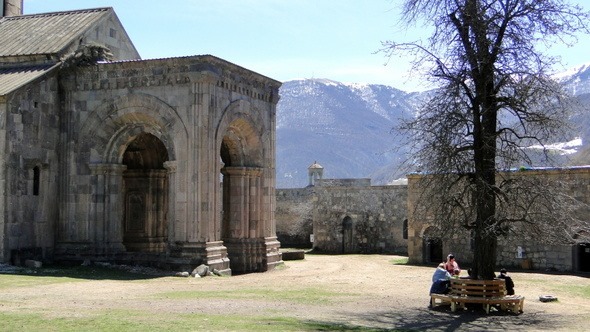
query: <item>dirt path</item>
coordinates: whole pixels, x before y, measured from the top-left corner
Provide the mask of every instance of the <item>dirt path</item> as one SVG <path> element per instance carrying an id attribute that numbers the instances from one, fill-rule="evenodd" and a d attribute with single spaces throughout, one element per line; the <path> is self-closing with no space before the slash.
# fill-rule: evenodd
<path id="1" fill-rule="evenodd" d="M 451 313 L 448 307 L 432 310 L 427 308 L 431 275 L 434 268 L 396 265 L 390 262 L 398 256 L 374 255 L 309 255 L 303 260 L 286 262 L 285 267 L 274 271 L 229 277 L 183 278 L 169 277 L 130 281 L 96 280 L 51 284 L 3 290 L 0 294 L 1 311 L 43 310 L 49 315 L 83 315 L 87 311 L 103 308 L 151 310 L 155 312 L 192 313 L 198 312 L 216 314 L 230 313 L 257 316 L 290 316 L 317 322 L 344 323 L 386 329 L 400 329 L 442 331 L 463 330 L 479 331 L 483 330 L 526 331 L 552 330 L 557 331 L 586 331 L 590 315 L 590 302 L 575 294 L 583 288 L 590 289 L 590 278 L 585 277 L 511 272 L 517 293 L 526 296 L 524 314 L 516 315 L 494 312 L 488 314 L 477 312 Z M 545 303 L 539 302 L 539 295 L 557 295 L 559 302 Z M 226 297 L 223 294 L 240 289 L 245 291 L 242 298 Z M 178 298 L 173 294 L 188 293 L 195 295 Z M 555 288 L 555 278 L 559 278 L 561 287 Z M 280 294 L 284 299 L 272 295 Z"/>

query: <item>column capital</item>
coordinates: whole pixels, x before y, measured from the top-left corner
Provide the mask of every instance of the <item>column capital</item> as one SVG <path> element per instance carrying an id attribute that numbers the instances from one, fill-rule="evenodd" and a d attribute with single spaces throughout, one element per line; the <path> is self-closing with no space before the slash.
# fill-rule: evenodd
<path id="1" fill-rule="evenodd" d="M 89 164 L 89 167 L 92 175 L 109 174 L 122 174 L 127 168 L 127 166 L 122 164 L 107 164 L 102 163 L 98 164 Z"/>
<path id="2" fill-rule="evenodd" d="M 167 161 L 163 163 L 164 168 L 170 173 L 175 173 L 177 170 L 178 165 L 178 161 L 174 160 L 175 161 Z"/>
<path id="3" fill-rule="evenodd" d="M 238 167 L 226 166 L 221 169 L 222 174 L 227 175 L 233 175 L 250 176 L 257 177 L 261 175 L 263 171 L 263 168 L 259 167 Z"/>

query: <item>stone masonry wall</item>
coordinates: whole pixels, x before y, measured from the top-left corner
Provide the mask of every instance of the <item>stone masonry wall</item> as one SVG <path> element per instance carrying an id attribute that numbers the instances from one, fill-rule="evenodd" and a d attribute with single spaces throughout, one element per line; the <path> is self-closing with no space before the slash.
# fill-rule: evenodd
<path id="1" fill-rule="evenodd" d="M 313 193 L 313 187 L 298 189 L 277 189 L 276 194 L 276 206 L 275 215 L 277 227 L 277 237 L 280 242 L 282 247 L 305 248 L 311 248 L 310 235 L 313 234 L 313 211 L 315 204 Z"/>
<path id="2" fill-rule="evenodd" d="M 281 246 L 307 246 L 312 245 L 308 241 L 311 230 L 309 223 L 313 221 L 314 250 L 329 253 L 386 253 L 407 254 L 407 242 L 403 233 L 406 216 L 406 207 L 407 193 L 406 186 L 370 186 L 369 179 L 345 179 L 341 181 L 327 179 L 319 181 L 317 186 L 300 189 L 285 189 L 277 190 L 277 208 L 276 212 L 277 228 L 277 237 L 287 241 Z"/>
<path id="3" fill-rule="evenodd" d="M 50 75 L 42 77 L 29 85 L 10 94 L 6 99 L 1 117 L 2 157 L 0 171 L 2 178 L 6 180 L 1 197 L 3 227 L 0 236 L 6 246 L 0 246 L 0 261 L 10 261 L 15 264 L 19 264 L 21 259 L 32 257 L 36 259 L 44 259 L 52 256 L 56 223 L 58 211 L 54 199 L 57 194 L 57 186 L 56 175 L 58 170 L 57 151 L 60 124 L 59 119 L 57 84 L 56 78 Z"/>
<path id="4" fill-rule="evenodd" d="M 519 232 L 524 235 L 521 239 L 500 237 L 498 242 L 497 263 L 498 267 L 525 269 L 571 271 L 579 270 L 579 264 L 576 252 L 578 245 L 566 245 L 552 244 L 537 240 L 526 240 L 526 227 Z M 590 168 L 586 167 L 574 168 L 529 170 L 511 173 L 510 176 L 541 176 L 552 181 L 566 181 L 569 189 L 568 194 L 586 204 L 590 203 Z M 424 236 L 430 224 L 427 220 L 418 220 L 414 218 L 412 212 L 418 203 L 418 196 L 420 191 L 418 187 L 419 175 L 409 175 L 408 180 L 408 196 L 409 226 L 408 255 L 411 263 L 427 263 L 427 250 L 424 240 Z M 462 229 L 458 229 L 453 238 L 442 241 L 442 250 L 444 255 L 451 252 L 457 257 L 459 263 L 468 266 L 474 259 L 470 233 Z M 587 206 L 578 211 L 580 217 L 586 218 L 590 213 Z M 583 235 L 579 240 L 583 243 L 585 241 Z"/>
<path id="5" fill-rule="evenodd" d="M 376 186 L 354 187 L 328 187 L 318 186 L 316 190 L 317 203 L 314 212 L 314 248 L 320 251 L 332 253 L 384 253 L 407 254 L 407 240 L 403 238 L 403 226 L 406 219 L 406 207 L 407 193 L 406 186 Z"/>

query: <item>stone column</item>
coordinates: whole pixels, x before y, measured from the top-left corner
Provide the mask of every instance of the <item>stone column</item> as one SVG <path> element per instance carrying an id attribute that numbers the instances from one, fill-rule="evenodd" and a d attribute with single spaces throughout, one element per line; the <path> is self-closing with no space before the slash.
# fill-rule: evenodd
<path id="1" fill-rule="evenodd" d="M 263 236 L 261 224 L 262 201 L 261 184 L 261 179 L 262 169 L 254 169 L 249 172 L 248 177 L 248 197 L 247 197 L 249 205 L 248 236 L 250 238 L 254 238 Z"/>
<path id="2" fill-rule="evenodd" d="M 225 167 L 221 170 L 224 175 L 224 230 L 222 236 L 224 238 L 254 238 L 262 236 L 259 224 L 261 216 L 261 179 L 262 169 L 250 167 Z"/>
<path id="3" fill-rule="evenodd" d="M 176 240 L 178 240 L 176 232 L 176 225 L 181 222 L 176 220 L 176 190 L 177 186 L 176 181 L 176 173 L 178 165 L 177 161 L 168 161 L 164 163 L 164 167 L 167 171 L 168 181 L 168 208 L 167 212 L 168 228 L 168 242 L 170 243 Z"/>
<path id="4" fill-rule="evenodd" d="M 262 203 L 261 198 L 261 182 L 262 169 L 253 167 L 225 167 L 221 170 L 224 175 L 224 214 L 222 238 L 227 249 L 232 271 L 237 273 L 261 271 L 267 270 L 265 265 L 266 259 L 264 240 L 260 223 Z"/>
<path id="5" fill-rule="evenodd" d="M 93 164 L 89 165 L 93 179 L 90 207 L 89 212 L 91 220 L 94 224 L 94 239 L 97 250 L 102 250 L 106 253 L 113 253 L 125 250 L 122 243 L 123 237 L 122 228 L 123 216 L 124 192 L 123 173 L 127 167 L 121 164 Z"/>

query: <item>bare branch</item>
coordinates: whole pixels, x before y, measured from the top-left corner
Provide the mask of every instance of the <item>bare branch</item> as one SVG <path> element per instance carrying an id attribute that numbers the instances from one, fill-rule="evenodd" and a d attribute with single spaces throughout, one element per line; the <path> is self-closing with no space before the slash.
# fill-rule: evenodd
<path id="1" fill-rule="evenodd" d="M 589 225 L 579 220 L 579 211 L 586 209 L 570 193 L 567 181 L 555 180 L 550 185 L 537 176 L 529 178 L 529 173 L 498 173 L 504 168 L 510 168 L 521 163 L 529 165 L 535 162 L 550 162 L 553 157 L 545 146 L 567 136 L 569 112 L 572 108 L 572 100 L 550 76 L 556 59 L 541 52 L 539 46 L 574 43 L 577 33 L 590 33 L 590 13 L 560 0 L 405 0 L 402 19 L 413 26 L 418 21 L 433 25 L 435 29 L 428 40 L 408 43 L 390 41 L 382 44 L 388 58 L 400 52 L 415 56 L 413 66 L 429 65 L 429 77 L 438 83 L 439 88 L 421 106 L 416 117 L 403 123 L 401 127 L 413 141 L 412 161 L 424 175 L 420 183 L 422 205 L 413 212 L 434 226 L 429 236 L 445 234 L 459 227 L 473 231 L 475 242 L 475 274 L 492 278 L 498 237 L 509 236 L 542 237 L 569 242 Z M 541 146 L 542 156 L 531 146 Z"/>

